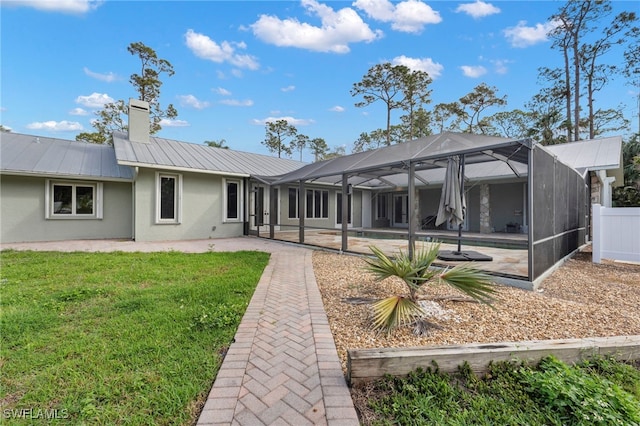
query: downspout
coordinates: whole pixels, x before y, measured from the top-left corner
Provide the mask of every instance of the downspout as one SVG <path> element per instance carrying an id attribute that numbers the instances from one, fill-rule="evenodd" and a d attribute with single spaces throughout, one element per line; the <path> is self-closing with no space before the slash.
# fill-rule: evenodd
<path id="1" fill-rule="evenodd" d="M 139 167 L 135 166 L 133 169 L 132 193 L 132 240 L 136 242 L 136 183 L 139 172 Z"/>
<path id="2" fill-rule="evenodd" d="M 602 186 L 601 199 L 600 201 L 602 206 L 607 207 L 612 207 L 612 185 L 615 181 L 615 177 L 611 177 L 607 176 L 605 170 L 597 170 L 596 174 Z"/>

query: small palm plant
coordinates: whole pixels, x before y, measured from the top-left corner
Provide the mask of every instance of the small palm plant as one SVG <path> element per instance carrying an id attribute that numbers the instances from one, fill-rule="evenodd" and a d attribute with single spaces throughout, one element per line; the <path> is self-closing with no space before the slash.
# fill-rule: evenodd
<path id="1" fill-rule="evenodd" d="M 402 279 L 409 289 L 408 295 L 398 295 L 382 299 L 372 304 L 374 314 L 373 325 L 374 329 L 390 332 L 397 327 L 406 324 L 417 323 L 416 330 L 421 330 L 422 335 L 428 327 L 422 324 L 424 313 L 418 302 L 418 292 L 426 283 L 443 282 L 471 297 L 478 302 L 490 305 L 494 300 L 493 295 L 495 291 L 488 276 L 465 264 L 442 270 L 431 265 L 439 255 L 440 243 L 434 243 L 416 253 L 412 259 L 402 251 L 393 258 L 388 257 L 378 248 L 372 245 L 370 249 L 376 258 L 366 259 L 367 269 L 375 275 L 378 280 L 382 280 L 394 276 Z"/>

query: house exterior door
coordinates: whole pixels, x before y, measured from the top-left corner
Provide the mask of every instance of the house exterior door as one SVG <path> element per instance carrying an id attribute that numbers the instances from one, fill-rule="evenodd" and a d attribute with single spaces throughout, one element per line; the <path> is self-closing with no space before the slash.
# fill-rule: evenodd
<path id="1" fill-rule="evenodd" d="M 408 199 L 408 194 L 394 194 L 393 199 L 393 221 L 392 226 L 397 227 L 408 227 L 409 212 Z"/>
<path id="2" fill-rule="evenodd" d="M 270 192 L 268 186 L 260 184 L 254 187 L 250 193 L 250 229 L 257 232 L 260 227 L 260 232 L 268 232 L 268 227 L 270 223 L 270 218 L 272 214 L 275 218 L 277 223 L 279 202 L 278 197 L 278 188 L 275 189 L 276 200 L 275 211 L 270 212 Z M 275 231 L 280 227 L 276 226 Z"/>

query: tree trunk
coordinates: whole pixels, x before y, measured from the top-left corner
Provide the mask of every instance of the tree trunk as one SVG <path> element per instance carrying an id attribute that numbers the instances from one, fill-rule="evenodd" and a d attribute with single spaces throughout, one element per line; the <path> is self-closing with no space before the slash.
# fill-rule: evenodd
<path id="1" fill-rule="evenodd" d="M 572 119 L 571 96 L 572 92 L 571 87 L 570 68 L 568 52 L 568 47 L 563 45 L 563 51 L 565 66 L 565 92 L 566 110 L 567 132 L 567 142 L 572 142 Z"/>
<path id="2" fill-rule="evenodd" d="M 576 141 L 580 140 L 580 71 L 580 65 L 579 40 L 578 35 L 576 29 L 576 34 L 574 38 L 573 46 L 574 64 L 574 140 Z"/>

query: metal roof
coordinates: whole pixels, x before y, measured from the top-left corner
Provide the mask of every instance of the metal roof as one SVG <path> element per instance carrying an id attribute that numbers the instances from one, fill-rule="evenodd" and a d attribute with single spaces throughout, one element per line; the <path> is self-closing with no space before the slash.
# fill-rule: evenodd
<path id="1" fill-rule="evenodd" d="M 607 170 L 607 175 L 616 177 L 616 186 L 624 184 L 623 164 L 622 153 L 622 137 L 617 136 L 605 138 L 588 140 L 547 146 L 544 147 L 561 161 L 583 174 L 587 171 Z"/>
<path id="2" fill-rule="evenodd" d="M 72 178 L 90 178 L 106 180 L 125 180 L 129 181 L 133 179 L 133 172 L 131 168 L 119 165 L 116 160 L 113 147 L 106 145 L 102 145 L 45 137 L 39 137 L 3 131 L 0 135 L 0 172 L 4 174 L 29 175 Z"/>
<path id="3" fill-rule="evenodd" d="M 119 164 L 144 167 L 169 169 L 205 173 L 245 176 L 255 175 L 274 176 L 285 174 L 297 169 L 306 164 L 295 160 L 278 158 L 270 156 L 227 149 L 218 148 L 155 137 L 149 137 L 149 143 L 130 142 L 127 133 L 121 132 L 113 132 L 113 139 L 116 156 Z"/>
<path id="4" fill-rule="evenodd" d="M 338 183 L 344 173 L 349 174 L 349 184 L 382 187 L 396 186 L 398 182 L 405 182 L 409 163 L 416 164 L 416 179 L 425 184 L 432 182 L 441 182 L 447 157 L 464 154 L 467 166 L 479 163 L 489 163 L 481 169 L 486 173 L 482 177 L 497 177 L 505 175 L 505 169 L 508 176 L 521 176 L 527 172 L 528 151 L 531 147 L 531 141 L 462 133 L 445 133 L 421 138 L 411 141 L 360 153 L 349 155 L 311 164 L 280 177 L 273 184 L 289 183 L 298 181 L 329 182 Z M 428 170 L 443 170 L 434 172 L 429 175 Z"/>

